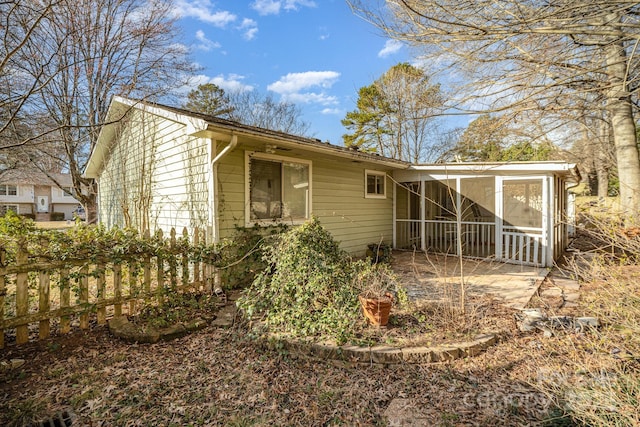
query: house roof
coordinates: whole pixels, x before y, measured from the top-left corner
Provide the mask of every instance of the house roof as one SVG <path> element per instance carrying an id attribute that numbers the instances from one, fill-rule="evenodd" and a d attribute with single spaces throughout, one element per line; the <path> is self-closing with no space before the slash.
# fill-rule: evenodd
<path id="1" fill-rule="evenodd" d="M 56 182 L 63 187 L 69 187 L 73 185 L 71 175 L 62 173 L 56 173 L 52 172 L 47 174 L 35 168 L 19 168 L 17 169 L 11 169 L 0 172 L 0 183 L 16 185 L 30 185 L 57 186 Z"/>
<path id="2" fill-rule="evenodd" d="M 581 179 L 580 173 L 576 164 L 560 161 L 531 161 L 521 162 L 515 161 L 513 162 L 478 162 L 456 163 L 426 164 L 412 165 L 405 171 L 400 172 L 398 178 L 403 179 L 422 174 L 431 175 L 440 175 L 452 173 L 459 174 L 463 173 L 470 174 L 517 175 L 553 174 L 562 176 L 573 182 L 578 183 Z"/>
<path id="3" fill-rule="evenodd" d="M 228 138 L 232 135 L 249 138 L 289 147 L 293 147 L 359 161 L 377 163 L 390 168 L 403 169 L 409 167 L 410 163 L 372 153 L 367 153 L 315 139 L 247 125 L 241 123 L 166 105 L 144 101 L 127 99 L 115 96 L 112 101 L 107 116 L 107 123 L 101 130 L 96 146 L 91 155 L 85 171 L 86 177 L 97 177 L 102 167 L 111 145 L 115 140 L 115 132 L 119 121 L 131 108 L 138 108 L 176 122 L 185 124 L 187 128 L 187 134 L 199 137 L 220 138 Z"/>

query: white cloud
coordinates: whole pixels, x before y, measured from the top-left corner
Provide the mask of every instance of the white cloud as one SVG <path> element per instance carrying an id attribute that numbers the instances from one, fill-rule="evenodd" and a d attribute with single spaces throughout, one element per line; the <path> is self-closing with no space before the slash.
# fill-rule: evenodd
<path id="1" fill-rule="evenodd" d="M 297 10 L 298 6 L 309 7 L 315 7 L 317 6 L 315 2 L 316 1 L 308 0 L 286 0 L 282 3 L 284 3 L 284 9 L 287 10 Z"/>
<path id="2" fill-rule="evenodd" d="M 333 71 L 307 71 L 309 72 L 297 73 L 290 73 L 280 78 L 280 80 L 269 85 L 267 89 L 280 94 L 285 94 L 298 92 L 305 89 L 317 86 L 324 88 L 329 88 L 336 82 L 340 75 L 340 73 Z"/>
<path id="3" fill-rule="evenodd" d="M 255 10 L 261 15 L 269 15 L 273 14 L 275 15 L 279 14 L 281 7 L 281 1 L 273 0 L 257 0 L 250 5 Z"/>
<path id="4" fill-rule="evenodd" d="M 282 100 L 293 103 L 311 104 L 330 105 L 334 105 L 338 104 L 338 99 L 334 96 L 330 96 L 324 93 L 307 92 L 305 93 L 290 93 L 282 95 Z"/>
<path id="5" fill-rule="evenodd" d="M 282 9 L 287 10 L 298 10 L 299 7 L 316 7 L 316 3 L 311 0 L 255 0 L 250 6 L 261 15 L 278 15 Z"/>
<path id="6" fill-rule="evenodd" d="M 383 58 L 387 57 L 398 52 L 402 47 L 402 43 L 400 41 L 394 40 L 387 40 L 383 49 L 381 49 L 378 53 L 378 57 Z"/>
<path id="7" fill-rule="evenodd" d="M 212 83 L 229 92 L 233 92 L 237 91 L 240 92 L 253 91 L 254 86 L 243 83 L 245 76 L 234 74 L 230 74 L 226 76 L 222 74 L 212 77 L 200 74 L 191 78 L 188 83 L 188 89 L 190 90 L 194 89 L 203 84 Z"/>
<path id="8" fill-rule="evenodd" d="M 327 27 L 320 27 L 319 29 L 320 33 L 319 40 L 327 40 L 330 36 L 330 34 Z"/>
<path id="9" fill-rule="evenodd" d="M 337 115 L 341 116 L 345 114 L 344 113 L 342 109 L 334 108 L 324 108 L 321 112 L 321 114 L 326 115 Z"/>
<path id="10" fill-rule="evenodd" d="M 237 16 L 227 11 L 214 11 L 214 4 L 209 0 L 176 0 L 174 4 L 173 11 L 174 15 L 179 18 L 183 18 L 188 17 L 197 19 L 203 22 L 206 22 L 218 27 L 224 27 L 228 24 L 237 20 Z"/>
<path id="11" fill-rule="evenodd" d="M 326 94 L 324 89 L 328 89 L 340 78 L 340 73 L 333 71 L 310 71 L 301 73 L 290 73 L 282 77 L 277 81 L 267 86 L 267 89 L 276 93 L 280 94 L 282 99 L 288 102 L 309 104 L 314 103 L 324 105 L 334 105 L 338 104 L 337 97 Z M 320 91 L 312 91 L 311 88 L 320 88 Z"/>
<path id="12" fill-rule="evenodd" d="M 235 92 L 241 92 L 252 91 L 254 88 L 254 86 L 243 83 L 245 77 L 241 75 L 234 74 L 230 74 L 225 77 L 225 76 L 221 74 L 215 77 L 211 78 L 209 82 L 215 84 L 220 87 L 226 91 Z"/>
<path id="13" fill-rule="evenodd" d="M 243 36 L 246 40 L 250 40 L 254 39 L 258 31 L 257 24 L 254 20 L 248 18 L 244 18 L 242 24 L 238 28 L 242 31 L 244 31 Z"/>
<path id="14" fill-rule="evenodd" d="M 210 51 L 213 49 L 217 49 L 221 47 L 220 43 L 211 40 L 207 38 L 205 34 L 202 30 L 198 30 L 195 35 L 196 39 L 201 42 L 194 47 L 200 50 L 206 51 Z"/>

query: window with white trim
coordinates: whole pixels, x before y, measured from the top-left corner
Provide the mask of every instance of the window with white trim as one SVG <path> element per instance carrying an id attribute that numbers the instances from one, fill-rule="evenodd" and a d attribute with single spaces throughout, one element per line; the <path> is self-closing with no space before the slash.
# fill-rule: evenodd
<path id="1" fill-rule="evenodd" d="M 17 214 L 19 213 L 18 209 L 18 205 L 14 205 L 4 204 L 5 205 L 0 205 L 0 216 L 4 216 L 8 213 L 6 212 L 12 211 L 16 213 Z"/>
<path id="2" fill-rule="evenodd" d="M 309 218 L 311 209 L 311 162 L 303 160 L 284 157 L 262 153 L 247 153 L 246 181 L 248 185 L 246 200 L 248 222 L 258 222 L 276 220 L 302 222 Z"/>
<path id="3" fill-rule="evenodd" d="M 73 197 L 73 187 L 62 187 L 61 189 L 63 198 L 64 197 Z"/>
<path id="4" fill-rule="evenodd" d="M 7 196 L 17 196 L 17 187 L 16 185 L 4 184 L 0 184 L 0 195 Z"/>
<path id="5" fill-rule="evenodd" d="M 384 172 L 369 170 L 365 170 L 365 198 L 386 198 L 386 173 Z"/>

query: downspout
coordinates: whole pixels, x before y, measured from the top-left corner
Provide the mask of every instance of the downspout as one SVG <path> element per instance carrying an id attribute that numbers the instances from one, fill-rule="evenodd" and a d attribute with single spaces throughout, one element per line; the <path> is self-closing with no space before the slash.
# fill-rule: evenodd
<path id="1" fill-rule="evenodd" d="M 218 166 L 219 161 L 237 146 L 237 136 L 232 134 L 230 142 L 224 149 L 213 158 L 211 162 L 212 184 L 211 192 L 213 203 L 213 211 L 211 218 L 213 224 L 212 233 L 212 243 L 216 244 L 220 241 L 219 228 L 218 203 L 218 182 L 217 178 Z M 215 141 L 212 139 L 212 153 L 215 153 Z"/>

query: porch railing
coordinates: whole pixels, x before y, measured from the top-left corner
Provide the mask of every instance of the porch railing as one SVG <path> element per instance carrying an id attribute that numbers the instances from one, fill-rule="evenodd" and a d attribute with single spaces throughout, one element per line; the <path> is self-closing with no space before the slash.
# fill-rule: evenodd
<path id="1" fill-rule="evenodd" d="M 462 255 L 483 258 L 495 255 L 495 223 L 483 222 L 461 221 Z M 436 252 L 452 254 L 457 254 L 457 225 L 455 221 L 425 220 L 425 248 Z M 396 220 L 396 247 L 403 249 L 421 248 L 420 220 Z"/>
<path id="2" fill-rule="evenodd" d="M 543 235 L 541 229 L 537 228 L 526 228 L 504 227 L 502 233 L 502 250 L 499 258 L 509 262 L 514 262 L 533 265 L 544 265 L 544 254 Z"/>

